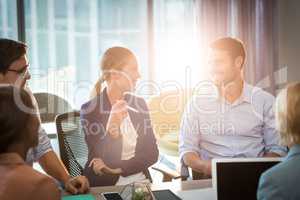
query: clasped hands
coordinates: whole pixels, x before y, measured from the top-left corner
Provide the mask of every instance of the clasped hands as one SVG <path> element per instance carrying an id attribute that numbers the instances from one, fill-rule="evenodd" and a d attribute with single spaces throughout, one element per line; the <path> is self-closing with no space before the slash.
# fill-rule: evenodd
<path id="1" fill-rule="evenodd" d="M 93 171 L 96 175 L 101 176 L 105 174 L 116 175 L 120 175 L 122 173 L 122 169 L 120 168 L 113 169 L 109 167 L 104 163 L 102 159 L 98 158 L 95 158 L 90 162 L 89 167 L 92 167 Z"/>

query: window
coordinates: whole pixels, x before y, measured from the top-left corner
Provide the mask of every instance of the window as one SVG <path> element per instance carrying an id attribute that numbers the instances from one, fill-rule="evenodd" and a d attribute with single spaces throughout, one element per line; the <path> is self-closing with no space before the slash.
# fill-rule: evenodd
<path id="1" fill-rule="evenodd" d="M 29 57 L 31 65 L 32 77 L 30 85 L 34 92 L 43 91 L 56 94 L 68 100 L 75 108 L 79 108 L 81 104 L 88 100 L 89 93 L 100 74 L 99 67 L 99 63 L 101 56 L 107 48 L 117 45 L 126 46 L 135 52 L 139 60 L 140 67 L 142 78 L 147 79 L 148 72 L 147 23 L 147 0 L 132 0 L 128 1 L 118 0 L 91 0 L 87 1 L 77 0 L 56 0 L 52 1 L 44 0 L 25 0 L 26 39 L 29 46 Z"/>
<path id="2" fill-rule="evenodd" d="M 18 34 L 17 33 L 17 14 L 16 1 L 12 0 L 1 0 L 0 3 L 0 37 L 2 38 L 6 38 L 17 39 Z"/>
<path id="3" fill-rule="evenodd" d="M 199 63 L 203 61 L 203 54 L 204 50 L 199 48 L 201 47 L 198 34 L 199 33 L 196 22 L 196 13 L 194 7 L 194 0 L 160 0 L 158 1 L 154 1 L 154 23 L 155 39 L 154 43 L 155 47 L 155 79 L 159 84 L 161 89 L 163 89 L 165 85 L 172 85 L 175 87 L 167 89 L 175 89 L 179 87 L 182 89 L 191 87 L 196 84 L 199 80 L 204 79 L 206 76 L 203 69 L 203 64 Z"/>
<path id="4" fill-rule="evenodd" d="M 89 93 L 100 74 L 99 67 L 99 62 L 102 55 L 107 48 L 117 45 L 126 46 L 135 52 L 139 60 L 142 82 L 151 79 L 161 89 L 165 83 L 172 81 L 182 88 L 192 87 L 200 78 L 205 76 L 201 63 L 203 56 L 198 34 L 194 4 L 194 0 L 165 0 L 153 1 L 153 27 L 154 35 L 150 35 L 153 40 L 153 52 L 149 52 L 149 34 L 148 5 L 150 1 L 146 0 L 132 0 L 128 1 L 120 0 L 92 0 L 88 1 L 76 0 L 24 0 L 25 4 L 26 40 L 29 46 L 29 57 L 31 65 L 32 77 L 30 85 L 34 92 L 42 91 L 56 94 L 68 100 L 76 108 L 89 99 Z M 149 94 L 150 83 L 139 87 L 138 93 L 145 96 Z M 153 56 L 154 60 L 148 61 Z M 148 65 L 153 62 L 153 66 Z"/>

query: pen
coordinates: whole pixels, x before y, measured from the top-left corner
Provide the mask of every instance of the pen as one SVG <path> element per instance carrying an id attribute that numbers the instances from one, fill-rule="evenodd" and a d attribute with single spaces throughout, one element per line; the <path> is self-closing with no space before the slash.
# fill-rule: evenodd
<path id="1" fill-rule="evenodd" d="M 138 113 L 139 111 L 138 110 L 127 105 L 127 108 L 132 111 Z"/>

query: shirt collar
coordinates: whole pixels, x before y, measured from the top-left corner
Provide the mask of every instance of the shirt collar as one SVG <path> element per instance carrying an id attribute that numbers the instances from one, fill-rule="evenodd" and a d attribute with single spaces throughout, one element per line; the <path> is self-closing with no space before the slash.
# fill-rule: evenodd
<path id="1" fill-rule="evenodd" d="M 288 153 L 287 158 L 288 159 L 296 155 L 300 155 L 300 144 L 296 144 L 294 145 L 293 145 L 290 149 Z"/>
<path id="2" fill-rule="evenodd" d="M 0 154 L 0 164 L 23 164 L 25 163 L 21 156 L 19 154 L 15 153 L 4 153 Z"/>
<path id="3" fill-rule="evenodd" d="M 244 102 L 251 103 L 252 94 L 253 90 L 253 87 L 249 84 L 244 81 L 243 83 L 243 87 L 241 95 L 234 103 L 235 104 L 240 104 L 238 103 Z M 218 94 L 216 100 L 220 100 L 221 98 L 220 94 Z M 216 91 L 218 91 L 217 87 L 215 86 Z"/>
<path id="4" fill-rule="evenodd" d="M 241 101 L 242 101 L 246 102 L 251 103 L 251 97 L 252 99 L 251 95 L 252 97 L 253 88 L 252 86 L 245 82 L 244 81 L 243 88 L 243 89 L 241 97 Z"/>

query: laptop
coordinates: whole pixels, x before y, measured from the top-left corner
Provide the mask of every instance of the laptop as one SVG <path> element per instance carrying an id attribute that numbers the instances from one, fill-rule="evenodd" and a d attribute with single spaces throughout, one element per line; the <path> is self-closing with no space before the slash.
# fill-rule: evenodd
<path id="1" fill-rule="evenodd" d="M 242 200 L 255 200 L 257 192 L 258 185 L 261 174 L 275 165 L 281 162 L 282 158 L 231 158 L 227 159 L 212 159 L 212 177 L 213 187 L 216 194 L 218 200 Z"/>

